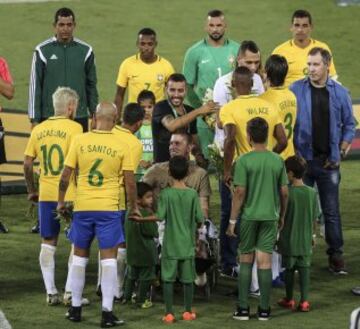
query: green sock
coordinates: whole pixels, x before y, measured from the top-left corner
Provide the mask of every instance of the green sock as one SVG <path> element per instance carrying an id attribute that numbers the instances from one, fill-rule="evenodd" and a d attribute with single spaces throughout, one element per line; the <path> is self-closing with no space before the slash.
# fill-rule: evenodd
<path id="1" fill-rule="evenodd" d="M 148 292 L 149 292 L 151 281 L 149 280 L 144 280 L 139 281 L 139 296 L 137 302 L 142 303 L 144 303 Z"/>
<path id="2" fill-rule="evenodd" d="M 270 295 L 272 283 L 272 273 L 271 269 L 257 269 L 260 292 L 260 308 L 263 310 L 268 310 L 270 306 Z"/>
<path id="3" fill-rule="evenodd" d="M 172 315 L 173 313 L 172 307 L 173 305 L 173 283 L 171 282 L 164 282 L 163 285 L 163 294 L 165 306 L 165 314 L 171 313 Z"/>
<path id="4" fill-rule="evenodd" d="M 135 284 L 135 280 L 130 279 L 127 277 L 125 281 L 125 286 L 124 297 L 126 301 L 130 301 L 132 296 L 132 294 L 134 290 Z"/>
<path id="5" fill-rule="evenodd" d="M 300 289 L 301 295 L 301 302 L 306 301 L 308 301 L 308 297 L 310 282 L 310 268 L 308 267 L 300 267 L 298 268 L 299 274 Z"/>
<path id="6" fill-rule="evenodd" d="M 289 300 L 293 299 L 294 281 L 294 270 L 292 269 L 286 269 L 284 275 L 285 284 L 286 296 L 287 300 Z"/>
<path id="7" fill-rule="evenodd" d="M 185 312 L 191 312 L 192 310 L 193 292 L 193 283 L 188 284 L 188 283 L 184 284 L 183 283 L 184 295 L 184 302 Z"/>
<path id="8" fill-rule="evenodd" d="M 248 308 L 248 296 L 251 283 L 252 275 L 252 270 L 253 264 L 251 263 L 240 263 L 240 269 L 238 277 L 238 307 L 246 309 Z"/>

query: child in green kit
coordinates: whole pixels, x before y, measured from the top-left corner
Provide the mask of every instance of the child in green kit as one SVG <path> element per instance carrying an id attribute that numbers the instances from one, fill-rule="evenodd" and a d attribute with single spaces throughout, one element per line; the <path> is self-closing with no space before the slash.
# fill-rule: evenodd
<path id="1" fill-rule="evenodd" d="M 235 187 L 233 196 L 231 214 L 227 234 L 232 237 L 236 237 L 234 230 L 241 209 L 239 233 L 240 237 L 239 247 L 240 269 L 238 277 L 238 287 L 239 291 L 237 308 L 232 317 L 237 320 L 249 320 L 250 314 L 248 299 L 248 294 L 251 282 L 253 263 L 256 259 L 260 294 L 260 304 L 258 308 L 258 320 L 268 320 L 270 316 L 270 292 L 272 284 L 271 256 L 276 240 L 278 227 L 282 225 L 285 215 L 288 192 L 286 172 L 283 161 L 279 155 L 267 150 L 266 145 L 269 131 L 268 124 L 263 118 L 257 117 L 250 120 L 247 124 L 247 135 L 248 141 L 252 147 L 252 151 L 239 157 L 236 162 L 233 182 Z"/>
<path id="2" fill-rule="evenodd" d="M 142 178 L 148 168 L 152 165 L 153 161 L 153 140 L 151 123 L 153 110 L 155 105 L 155 96 L 152 91 L 148 90 L 144 90 L 139 93 L 137 100 L 137 102 L 145 111 L 145 116 L 141 127 L 136 134 L 137 138 L 142 142 L 143 148 L 143 152 L 142 157 L 136 172 L 136 177 L 138 181 Z"/>
<path id="3" fill-rule="evenodd" d="M 138 298 L 136 302 L 140 304 L 142 308 L 148 308 L 152 306 L 152 301 L 145 299 L 150 287 L 151 281 L 155 279 L 155 268 L 157 261 L 157 250 L 154 238 L 158 237 L 158 228 L 156 222 L 144 222 L 138 223 L 127 219 L 125 223 L 125 228 L 127 248 L 127 277 L 125 287 L 124 302 L 130 302 L 137 281 L 138 282 L 139 290 Z M 153 192 L 151 186 L 142 182 L 137 183 L 138 206 L 142 216 L 148 216 L 153 215 Z"/>
<path id="4" fill-rule="evenodd" d="M 279 251 L 282 255 L 283 265 L 285 268 L 285 282 L 286 296 L 278 302 L 279 305 L 293 310 L 295 309 L 295 300 L 293 299 L 294 279 L 295 270 L 298 270 L 299 276 L 301 298 L 298 307 L 298 311 L 307 312 L 311 309 L 308 300 L 308 295 L 310 279 L 310 270 L 313 242 L 313 235 L 315 232 L 315 224 L 320 212 L 316 192 L 313 188 L 305 186 L 302 179 L 306 169 L 306 161 L 300 157 L 294 156 L 288 158 L 285 162 L 288 178 L 291 184 L 289 191 L 289 200 L 283 229 L 280 233 L 278 245 Z"/>

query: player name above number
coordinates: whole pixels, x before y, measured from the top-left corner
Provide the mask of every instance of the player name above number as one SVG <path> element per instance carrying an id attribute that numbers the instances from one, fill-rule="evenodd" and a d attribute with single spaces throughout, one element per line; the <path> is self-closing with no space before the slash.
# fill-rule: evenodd
<path id="1" fill-rule="evenodd" d="M 80 149 L 81 153 L 94 153 L 92 152 L 104 154 L 111 157 L 115 157 L 117 155 L 117 151 L 112 149 L 113 148 L 103 145 L 99 145 L 91 144 L 93 145 L 80 146 Z"/>

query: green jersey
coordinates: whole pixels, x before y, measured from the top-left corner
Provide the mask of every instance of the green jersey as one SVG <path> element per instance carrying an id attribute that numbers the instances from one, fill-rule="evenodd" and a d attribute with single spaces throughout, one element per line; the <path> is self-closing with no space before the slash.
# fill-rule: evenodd
<path id="1" fill-rule="evenodd" d="M 136 136 L 141 142 L 143 146 L 143 151 L 141 159 L 146 161 L 153 162 L 153 140 L 151 123 L 147 124 L 143 124 L 136 134 L 135 133 Z M 142 168 L 139 166 L 136 173 L 139 174 L 143 175 L 146 171 L 146 169 Z"/>
<path id="2" fill-rule="evenodd" d="M 127 217 L 125 223 L 125 227 L 127 250 L 127 264 L 131 266 L 152 266 L 156 264 L 157 256 L 156 244 L 154 240 L 155 237 L 158 237 L 158 227 L 156 223 L 154 222 L 145 223 L 147 222 L 140 223 L 129 220 Z M 151 215 L 151 213 L 143 209 L 140 210 L 142 216 L 146 216 Z"/>
<path id="3" fill-rule="evenodd" d="M 188 49 L 185 55 L 183 66 L 183 73 L 188 84 L 194 86 L 195 97 L 192 99 L 188 99 L 189 105 L 195 108 L 201 107 L 205 97 L 207 99 L 212 99 L 212 91 L 215 83 L 218 78 L 228 73 L 234 69 L 238 50 L 240 45 L 237 42 L 227 39 L 222 47 L 214 47 L 209 44 L 206 38 L 198 42 Z"/>
<path id="4" fill-rule="evenodd" d="M 171 259 L 188 259 L 195 256 L 195 236 L 197 224 L 202 222 L 204 217 L 200 205 L 198 194 L 194 189 L 188 188 L 181 189 L 168 187 L 162 190 L 160 193 L 158 201 L 158 208 L 156 214 L 158 218 L 165 221 L 165 228 L 162 249 L 162 258 Z"/>
<path id="5" fill-rule="evenodd" d="M 287 209 L 284 226 L 280 233 L 279 244 L 279 250 L 281 254 L 288 256 L 307 256 L 312 254 L 312 245 L 313 223 L 320 214 L 320 212 L 316 192 L 313 188 L 306 186 L 292 186 L 289 190 L 289 197 Z"/>
<path id="6" fill-rule="evenodd" d="M 288 184 L 287 176 L 283 160 L 279 155 L 270 151 L 252 151 L 239 157 L 235 164 L 234 181 L 234 185 L 242 186 L 246 188 L 246 194 L 242 210 L 241 218 L 245 220 L 256 220 L 260 221 L 273 220 L 278 220 L 280 207 L 279 192 L 280 187 Z"/>

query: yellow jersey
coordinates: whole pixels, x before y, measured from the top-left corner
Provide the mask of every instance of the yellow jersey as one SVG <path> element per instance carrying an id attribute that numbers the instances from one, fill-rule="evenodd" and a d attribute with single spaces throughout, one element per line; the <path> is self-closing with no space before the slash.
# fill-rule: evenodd
<path id="1" fill-rule="evenodd" d="M 295 155 L 293 140 L 293 136 L 294 128 L 296 120 L 297 108 L 296 96 L 288 88 L 284 87 L 270 87 L 264 94 L 260 95 L 260 97 L 271 103 L 278 111 L 281 120 L 284 126 L 287 138 L 288 145 L 284 151 L 279 155 L 285 160 L 291 156 Z"/>
<path id="2" fill-rule="evenodd" d="M 157 55 L 157 59 L 154 63 L 148 64 L 144 62 L 140 59 L 140 54 L 137 54 L 124 60 L 120 66 L 116 83 L 119 87 L 128 88 L 128 102 L 137 102 L 137 97 L 140 92 L 145 89 L 153 92 L 157 102 L 163 100 L 165 97 L 165 84 L 171 74 L 174 73 L 174 69 L 170 62 L 163 58 Z"/>
<path id="3" fill-rule="evenodd" d="M 82 126 L 78 123 L 72 120 L 62 116 L 55 116 L 50 118 L 35 126 L 32 132 L 25 151 L 25 155 L 39 160 L 40 166 L 39 191 L 39 201 L 58 201 L 58 191 L 60 178 L 64 165 L 65 158 L 69 150 L 71 143 L 75 136 L 82 133 Z M 74 176 L 72 176 L 65 198 L 66 201 L 73 201 L 75 196 L 75 183 Z"/>
<path id="4" fill-rule="evenodd" d="M 269 133 L 267 146 L 269 150 L 272 150 L 275 145 L 273 134 L 277 124 L 281 124 L 281 120 L 277 111 L 272 104 L 268 102 L 256 95 L 246 95 L 244 96 L 240 96 L 222 107 L 219 114 L 221 123 L 224 127 L 228 124 L 234 124 L 236 127 L 236 147 L 234 160 L 240 155 L 250 152 L 252 149 L 247 140 L 247 135 L 246 126 L 248 121 L 256 117 L 260 117 L 266 120 L 269 126 Z"/>
<path id="5" fill-rule="evenodd" d="M 133 134 L 129 130 L 118 125 L 113 128 L 112 132 L 121 139 L 121 141 L 127 145 L 131 153 L 134 173 L 136 172 L 138 166 L 142 156 L 143 151 L 143 147 L 141 141 Z M 126 204 L 125 189 L 123 175 L 121 175 L 120 180 L 120 210 L 126 210 Z"/>
<path id="6" fill-rule="evenodd" d="M 93 130 L 93 131 L 83 134 L 74 139 L 64 164 L 72 168 L 78 168 L 78 173 L 77 188 L 75 200 L 74 211 L 115 211 L 119 210 L 119 199 L 120 177 L 124 171 L 133 171 L 133 166 L 131 154 L 128 146 L 121 141 L 113 132 L 107 131 Z"/>
<path id="7" fill-rule="evenodd" d="M 273 50 L 272 54 L 277 54 L 285 57 L 288 63 L 289 68 L 288 73 L 285 80 L 285 86 L 287 87 L 294 82 L 298 80 L 302 79 L 307 76 L 308 71 L 307 64 L 307 59 L 309 51 L 313 48 L 318 47 L 323 48 L 327 50 L 331 53 L 331 51 L 327 44 L 311 38 L 309 45 L 307 47 L 303 48 L 298 47 L 295 43 L 294 40 L 290 40 L 280 45 Z M 335 68 L 334 62 L 332 59 L 330 67 L 330 77 L 336 77 L 337 75 Z"/>

